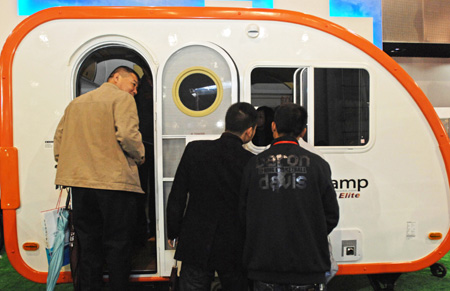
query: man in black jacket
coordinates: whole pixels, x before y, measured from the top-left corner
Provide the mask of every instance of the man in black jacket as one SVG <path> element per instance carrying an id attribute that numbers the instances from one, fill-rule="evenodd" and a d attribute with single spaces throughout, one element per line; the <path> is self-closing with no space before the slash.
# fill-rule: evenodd
<path id="1" fill-rule="evenodd" d="M 307 112 L 301 107 L 294 104 L 285 104 L 280 106 L 276 112 L 272 128 L 275 139 L 269 149 L 251 159 L 244 171 L 240 203 L 240 216 L 246 228 L 246 235 L 243 259 L 249 278 L 254 280 L 254 290 L 325 290 L 325 272 L 330 270 L 330 259 L 327 236 L 338 223 L 339 211 L 336 195 L 331 179 L 331 172 L 328 163 L 317 155 L 300 147 L 298 141 L 306 132 Z"/>
<path id="2" fill-rule="evenodd" d="M 196 141 L 189 143 L 186 147 L 177 170 L 167 204 L 167 225 L 169 244 L 173 246 L 173 240 L 178 238 L 175 259 L 182 261 L 180 284 L 180 290 L 209 290 L 216 270 L 224 290 L 230 290 L 234 291 L 247 290 L 247 279 L 242 270 L 242 260 L 243 238 L 240 231 L 238 211 L 239 192 L 243 169 L 248 161 L 254 155 L 243 148 L 243 144 L 249 142 L 254 136 L 256 125 L 257 114 L 253 106 L 247 103 L 235 103 L 227 110 L 225 121 L 225 131 L 219 139 L 211 141 Z"/>

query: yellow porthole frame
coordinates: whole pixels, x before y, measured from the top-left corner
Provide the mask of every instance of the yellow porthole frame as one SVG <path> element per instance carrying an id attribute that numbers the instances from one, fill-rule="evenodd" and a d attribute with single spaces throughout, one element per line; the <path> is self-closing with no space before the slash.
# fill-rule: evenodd
<path id="1" fill-rule="evenodd" d="M 218 107 L 222 101 L 223 97 L 223 87 L 219 77 L 216 73 L 209 69 L 204 67 L 197 66 L 195 67 L 191 67 L 185 70 L 178 75 L 175 80 L 172 90 L 172 94 L 175 105 L 177 106 L 179 110 L 187 115 L 195 117 L 200 117 L 208 115 L 215 111 Z M 212 79 L 215 84 L 217 88 L 217 95 L 215 100 L 211 106 L 206 109 L 199 111 L 195 111 L 188 108 L 183 104 L 180 98 L 179 94 L 179 90 L 180 86 L 184 79 L 193 74 L 203 74 L 207 76 Z"/>

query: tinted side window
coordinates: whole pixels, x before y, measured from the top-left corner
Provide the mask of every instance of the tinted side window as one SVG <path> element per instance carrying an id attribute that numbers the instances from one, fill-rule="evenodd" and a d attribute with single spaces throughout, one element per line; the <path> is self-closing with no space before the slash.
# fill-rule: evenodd
<path id="1" fill-rule="evenodd" d="M 314 128 L 315 140 L 314 144 L 317 146 L 361 146 L 367 144 L 369 140 L 369 75 L 367 71 L 362 69 L 318 68 L 315 68 L 314 73 L 314 93 L 315 97 L 314 114 Z"/>

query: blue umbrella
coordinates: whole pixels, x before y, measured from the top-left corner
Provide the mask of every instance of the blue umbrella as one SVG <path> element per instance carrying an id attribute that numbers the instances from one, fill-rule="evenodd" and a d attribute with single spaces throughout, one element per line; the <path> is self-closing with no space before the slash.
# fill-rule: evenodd
<path id="1" fill-rule="evenodd" d="M 65 209 L 60 209 L 58 216 L 57 223 L 57 229 L 54 243 L 53 248 L 53 252 L 51 255 L 48 272 L 47 281 L 47 291 L 51 291 L 54 290 L 61 269 L 63 264 L 64 255 L 65 235 L 68 225 L 68 218 L 69 212 Z"/>

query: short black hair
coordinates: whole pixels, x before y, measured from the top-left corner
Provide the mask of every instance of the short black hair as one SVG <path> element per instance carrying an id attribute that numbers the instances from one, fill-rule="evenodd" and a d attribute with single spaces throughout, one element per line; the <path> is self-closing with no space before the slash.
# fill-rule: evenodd
<path id="1" fill-rule="evenodd" d="M 134 70 L 126 66 L 119 66 L 112 71 L 107 80 L 108 80 L 114 76 L 114 74 L 118 73 L 122 74 L 123 73 L 131 73 L 135 75 L 137 77 L 138 83 L 140 82 L 140 78 L 137 72 Z"/>
<path id="2" fill-rule="evenodd" d="M 291 103 L 287 103 L 279 106 L 275 112 L 274 121 L 276 125 L 277 131 L 280 134 L 288 135 L 297 138 L 303 131 L 306 127 L 307 123 L 307 111 L 302 107 L 296 104 Z"/>
<path id="3" fill-rule="evenodd" d="M 243 102 L 239 102 L 232 105 L 228 108 L 225 119 L 225 130 L 230 132 L 236 134 L 242 135 L 248 128 L 256 126 L 257 118 L 257 113 L 255 109 L 251 104 Z"/>

